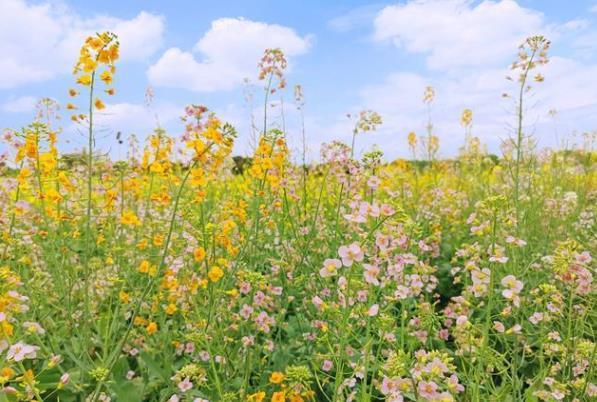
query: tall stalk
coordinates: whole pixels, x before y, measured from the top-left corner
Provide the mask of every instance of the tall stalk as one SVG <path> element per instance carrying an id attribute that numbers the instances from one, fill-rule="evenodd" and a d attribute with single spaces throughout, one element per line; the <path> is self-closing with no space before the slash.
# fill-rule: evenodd
<path id="1" fill-rule="evenodd" d="M 90 257 L 91 249 L 91 228 L 92 206 L 93 167 L 93 145 L 94 141 L 93 134 L 93 100 L 95 80 L 95 71 L 93 71 L 91 75 L 91 81 L 89 95 L 89 107 L 88 144 L 87 167 L 87 195 L 86 218 L 85 243 L 84 285 L 85 285 L 84 293 L 85 305 L 84 313 L 86 322 L 90 317 L 89 294 Z"/>
<path id="2" fill-rule="evenodd" d="M 523 155 L 522 149 L 524 136 L 523 131 L 523 117 L 524 113 L 523 104 L 524 96 L 528 75 L 533 65 L 533 60 L 536 53 L 536 49 L 534 49 L 531 54 L 530 58 L 522 75 L 521 76 L 517 108 L 517 120 L 516 143 L 515 147 L 516 149 L 516 156 L 514 176 L 514 193 L 517 222 L 520 216 L 519 200 L 520 186 L 520 166 Z"/>

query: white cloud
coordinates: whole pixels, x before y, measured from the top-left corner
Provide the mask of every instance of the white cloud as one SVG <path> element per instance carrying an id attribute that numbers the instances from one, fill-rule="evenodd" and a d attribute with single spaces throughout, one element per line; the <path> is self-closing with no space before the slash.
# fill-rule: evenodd
<path id="1" fill-rule="evenodd" d="M 124 102 L 122 103 L 107 104 L 105 109 L 96 113 L 96 123 L 99 130 L 109 130 L 115 132 L 120 131 L 127 134 L 134 133 L 138 136 L 143 137 L 154 130 L 157 126 L 156 117 L 161 125 L 166 125 L 175 120 L 183 114 L 183 108 L 171 103 L 158 103 L 152 110 L 142 104 Z"/>
<path id="2" fill-rule="evenodd" d="M 407 51 L 426 55 L 427 65 L 433 69 L 440 70 L 457 67 L 490 65 L 503 62 L 523 40 L 527 36 L 546 32 L 541 12 L 521 7 L 514 0 L 490 1 L 486 0 L 475 6 L 469 0 L 420 0 L 386 7 L 376 17 L 374 23 L 374 38 L 381 41 L 388 40 Z"/>
<path id="3" fill-rule="evenodd" d="M 591 57 L 595 54 L 594 52 L 597 47 L 597 31 L 593 30 L 594 31 L 588 31 L 582 34 L 577 36 L 571 41 L 571 45 L 575 48 L 584 53 L 580 56 L 586 56 Z"/>
<path id="4" fill-rule="evenodd" d="M 30 96 L 22 96 L 20 97 L 12 97 L 10 98 L 0 106 L 0 109 L 3 111 L 13 113 L 21 113 L 30 112 L 34 109 L 37 102 L 37 98 Z"/>
<path id="5" fill-rule="evenodd" d="M 126 158 L 128 147 L 128 139 L 130 135 L 134 134 L 142 145 L 149 134 L 151 134 L 158 125 L 156 117 L 159 122 L 160 127 L 164 128 L 171 136 L 177 136 L 181 131 L 181 126 L 179 118 L 184 112 L 184 107 L 171 102 L 161 102 L 157 101 L 150 110 L 145 104 L 131 102 L 107 103 L 105 109 L 94 112 L 95 149 L 100 152 L 109 154 L 115 160 Z M 71 123 L 66 126 L 63 134 L 59 136 L 61 152 L 68 152 L 80 150 L 87 147 L 87 132 L 85 128 L 75 123 Z M 124 144 L 118 144 L 116 137 L 119 131 Z"/>
<path id="6" fill-rule="evenodd" d="M 337 32 L 344 33 L 363 26 L 369 26 L 370 22 L 376 15 L 379 11 L 381 7 L 379 4 L 372 4 L 359 7 L 351 10 L 347 13 L 329 20 L 327 24 L 330 29 Z"/>
<path id="7" fill-rule="evenodd" d="M 175 47 L 168 49 L 156 63 L 150 67 L 147 73 L 150 81 L 153 85 L 188 89 L 198 91 L 230 90 L 240 84 L 244 78 L 255 76 L 257 72 L 257 64 L 265 48 L 280 47 L 287 56 L 295 56 L 307 52 L 310 46 L 310 37 L 301 37 L 290 28 L 273 24 L 268 24 L 237 18 L 222 18 L 212 22 L 211 27 L 195 45 L 192 53 Z"/>
<path id="8" fill-rule="evenodd" d="M 384 123 L 380 131 L 357 139 L 357 147 L 359 151 L 375 143 L 381 144 L 389 157 L 409 156 L 406 139 L 409 130 L 424 135 L 428 114 L 422 99 L 424 88 L 430 84 L 436 89 L 436 97 L 431 112 L 435 135 L 439 135 L 442 156 L 454 155 L 463 142 L 463 130 L 458 121 L 463 108 L 471 108 L 474 113 L 474 133 L 494 152 L 499 153 L 500 142 L 510 135 L 515 121 L 513 100 L 501 98 L 502 92 L 514 92 L 516 84 L 506 80 L 509 64 L 516 58 L 517 46 L 529 35 L 544 34 L 555 43 L 552 49 L 577 50 L 587 46 L 591 35 L 591 23 L 583 19 L 572 20 L 556 25 L 549 25 L 540 12 L 522 7 L 512 0 L 474 2 L 466 0 L 414 0 L 407 3 L 384 7 L 373 21 L 375 40 L 389 43 L 426 61 L 427 69 L 418 72 L 396 71 L 381 82 L 363 88 L 360 93 L 360 100 L 353 110 L 372 109 L 382 113 Z M 577 130 L 592 130 L 597 124 L 597 94 L 591 84 L 597 73 L 597 64 L 590 59 L 572 60 L 570 53 L 565 57 L 558 54 L 550 50 L 551 62 L 541 69 L 546 78 L 545 82 L 535 85 L 526 102 L 525 132 L 534 134 L 542 147 L 554 145 L 553 120 L 548 114 L 549 109 L 557 110 L 560 135 Z M 349 126 L 340 120 L 328 129 L 330 137 L 343 135 L 344 140 L 349 140 Z"/>
<path id="9" fill-rule="evenodd" d="M 121 44 L 122 60 L 142 60 L 154 53 L 161 46 L 164 27 L 163 17 L 145 12 L 141 12 L 132 19 L 122 19 L 109 16 L 98 16 L 91 18 L 83 18 L 67 8 L 48 3 L 35 4 L 22 0 L 1 0 L 0 5 L 0 53 L 2 57 L 0 64 L 0 89 L 12 88 L 28 83 L 44 81 L 62 73 L 70 73 L 80 47 L 85 37 L 99 31 L 110 30 L 118 34 Z"/>
<path id="10" fill-rule="evenodd" d="M 499 152 L 500 142 L 511 134 L 511 128 L 515 122 L 513 101 L 500 97 L 503 92 L 514 92 L 516 84 L 504 79 L 509 69 L 480 69 L 463 74 L 427 75 L 399 72 L 392 74 L 382 83 L 364 88 L 361 93 L 361 107 L 376 110 L 384 116 L 384 123 L 380 131 L 362 140 L 361 145 L 382 142 L 391 155 L 408 156 L 406 145 L 406 134 L 413 130 L 420 134 L 424 134 L 428 111 L 422 101 L 423 89 L 428 85 L 434 85 L 436 98 L 432 106 L 431 115 L 436 134 L 440 139 L 442 156 L 454 155 L 463 142 L 463 131 L 458 122 L 463 108 L 471 108 L 474 114 L 473 123 L 473 133 L 481 138 L 492 152 Z M 562 135 L 578 130 L 593 130 L 597 124 L 597 94 L 590 84 L 597 73 L 597 65 L 588 65 L 562 57 L 552 57 L 550 63 L 541 70 L 546 78 L 544 82 L 533 85 L 534 89 L 527 97 L 525 117 L 525 132 L 535 136 L 541 146 L 554 146 L 553 122 L 548 113 L 552 108 L 558 112 L 558 125 Z"/>

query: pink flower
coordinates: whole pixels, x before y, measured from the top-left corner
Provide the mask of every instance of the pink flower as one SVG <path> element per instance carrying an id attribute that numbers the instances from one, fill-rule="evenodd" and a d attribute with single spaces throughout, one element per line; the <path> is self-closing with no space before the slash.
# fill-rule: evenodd
<path id="1" fill-rule="evenodd" d="M 325 278 L 330 277 L 336 275 L 337 271 L 337 269 L 342 267 L 342 262 L 338 259 L 326 259 L 323 264 L 323 268 L 321 268 L 319 272 L 320 276 Z"/>
<path id="2" fill-rule="evenodd" d="M 449 371 L 449 370 L 446 364 L 438 358 L 436 357 L 425 367 L 432 373 L 439 373 L 443 374 Z"/>
<path id="3" fill-rule="evenodd" d="M 579 254 L 576 254 L 576 261 L 579 263 L 583 264 L 587 264 L 591 262 L 592 260 L 592 258 L 589 252 L 585 251 Z"/>
<path id="4" fill-rule="evenodd" d="M 446 329 L 441 329 L 438 333 L 438 338 L 443 340 L 446 341 L 448 340 L 449 336 L 449 331 Z"/>
<path id="5" fill-rule="evenodd" d="M 482 297 L 486 295 L 488 290 L 488 285 L 481 283 L 476 283 L 471 286 L 471 289 L 475 297 Z"/>
<path id="6" fill-rule="evenodd" d="M 460 384 L 459 385 L 458 377 L 455 375 L 457 374 L 453 374 L 447 379 L 447 383 L 448 387 L 452 392 L 456 391 L 457 392 L 463 392 L 464 390 L 464 386 Z"/>
<path id="7" fill-rule="evenodd" d="M 454 399 L 452 395 L 449 392 L 445 391 L 444 392 L 438 393 L 434 400 L 439 401 L 454 401 Z"/>
<path id="8" fill-rule="evenodd" d="M 364 264 L 363 266 L 365 271 L 364 272 L 364 278 L 367 283 L 377 286 L 381 285 L 377 277 L 379 275 L 380 271 L 379 267 L 372 265 L 368 264 Z"/>
<path id="9" fill-rule="evenodd" d="M 503 333 L 505 331 L 505 327 L 504 324 L 498 321 L 494 321 L 493 324 L 494 329 L 499 333 Z"/>
<path id="10" fill-rule="evenodd" d="M 265 312 L 263 310 L 254 320 L 255 322 L 258 326 L 260 330 L 266 333 L 270 333 L 270 326 L 275 324 L 275 319 L 271 317 Z"/>
<path id="11" fill-rule="evenodd" d="M 364 254 L 359 244 L 355 242 L 347 246 L 341 246 L 338 251 L 338 253 L 342 260 L 343 265 L 347 267 L 352 266 L 353 262 L 361 262 L 364 258 Z"/>
<path id="12" fill-rule="evenodd" d="M 373 317 L 377 315 L 379 311 L 379 305 L 377 304 L 375 304 L 371 306 L 368 311 L 368 315 L 369 317 Z"/>
<path id="13" fill-rule="evenodd" d="M 324 362 L 322 364 L 322 370 L 326 372 L 330 371 L 333 367 L 333 362 L 329 360 L 324 360 Z"/>
<path id="14" fill-rule="evenodd" d="M 529 317 L 529 321 L 533 324 L 535 325 L 539 323 L 539 322 L 543 320 L 543 313 L 537 312 L 535 312 Z"/>
<path id="15" fill-rule="evenodd" d="M 193 384 L 187 376 L 186 378 L 177 385 L 181 392 L 186 392 L 191 389 L 193 388 Z"/>
<path id="16" fill-rule="evenodd" d="M 428 245 L 422 240 L 421 239 L 418 243 L 419 249 L 424 252 L 430 251 L 433 249 Z"/>
<path id="17" fill-rule="evenodd" d="M 362 223 L 366 222 L 366 218 L 365 216 L 360 214 L 355 213 L 353 214 L 345 214 L 344 217 L 347 220 L 351 222 L 358 223 Z"/>
<path id="18" fill-rule="evenodd" d="M 244 304 L 241 309 L 239 315 L 240 313 L 240 316 L 246 320 L 246 319 L 250 318 L 250 317 L 254 310 L 252 307 L 246 304 Z"/>
<path id="19" fill-rule="evenodd" d="M 482 284 L 489 284 L 490 282 L 490 278 L 491 272 L 488 268 L 484 268 L 480 270 L 473 270 L 471 273 L 471 279 L 474 285 L 475 284 L 479 283 Z"/>
<path id="20" fill-rule="evenodd" d="M 375 204 L 371 204 L 367 202 L 362 202 L 359 207 L 359 214 L 364 216 L 379 217 L 380 213 L 380 211 L 379 207 Z"/>
<path id="21" fill-rule="evenodd" d="M 380 210 L 381 214 L 385 216 L 389 216 L 393 215 L 395 211 L 394 210 L 390 205 L 386 204 L 382 204 L 380 208 Z"/>
<path id="22" fill-rule="evenodd" d="M 428 399 L 431 399 L 436 398 L 437 394 L 438 385 L 435 382 L 431 381 L 423 381 L 419 382 L 417 387 L 418 391 L 420 397 Z"/>
<path id="23" fill-rule="evenodd" d="M 62 386 L 66 385 L 69 381 L 70 379 L 70 375 L 67 373 L 65 373 L 61 375 L 59 382 Z"/>
<path id="24" fill-rule="evenodd" d="M 368 295 L 368 291 L 366 290 L 361 290 L 357 292 L 357 299 L 358 301 L 363 303 L 367 301 Z"/>
<path id="25" fill-rule="evenodd" d="M 318 296 L 314 296 L 311 301 L 313 301 L 312 302 L 316 308 L 316 309 L 320 310 L 322 307 L 324 303 L 324 301 Z"/>
<path id="26" fill-rule="evenodd" d="M 395 297 L 401 300 L 403 300 L 409 297 L 410 293 L 410 292 L 409 288 L 403 285 L 398 285 L 394 294 Z"/>
<path id="27" fill-rule="evenodd" d="M 255 293 L 253 300 L 256 306 L 263 306 L 265 302 L 266 298 L 265 294 L 263 292 L 259 291 Z"/>
<path id="28" fill-rule="evenodd" d="M 497 262 L 503 264 L 507 263 L 508 261 L 508 257 L 506 256 L 491 256 L 489 259 L 489 261 L 493 262 Z"/>
<path id="29" fill-rule="evenodd" d="M 254 345 L 254 337 L 252 336 L 245 336 L 241 338 L 241 342 L 242 341 L 244 347 L 249 347 Z"/>
<path id="30" fill-rule="evenodd" d="M 185 353 L 189 353 L 189 354 L 194 352 L 195 348 L 195 347 L 194 343 L 190 342 L 187 342 L 185 346 Z"/>
<path id="31" fill-rule="evenodd" d="M 399 378 L 389 378 L 385 376 L 384 377 L 382 381 L 381 388 L 381 390 L 380 388 L 382 394 L 387 396 L 400 394 L 400 382 Z"/>
<path id="32" fill-rule="evenodd" d="M 247 282 L 242 282 L 239 288 L 240 292 L 241 293 L 245 295 L 249 293 L 251 289 L 251 284 Z"/>
<path id="33" fill-rule="evenodd" d="M 279 286 L 274 286 L 269 289 L 269 290 L 272 295 L 280 296 L 282 294 L 283 288 Z"/>
<path id="34" fill-rule="evenodd" d="M 11 345 L 8 351 L 6 356 L 7 360 L 14 360 L 16 363 L 25 359 L 35 359 L 37 350 L 39 350 L 39 347 L 25 344 L 21 342 L 18 342 L 12 345 Z"/>
<path id="35" fill-rule="evenodd" d="M 428 336 L 428 332 L 424 330 L 417 330 L 419 331 L 415 331 L 413 335 L 421 342 L 424 343 L 427 341 Z"/>
<path id="36" fill-rule="evenodd" d="M 564 399 L 566 395 L 561 391 L 560 390 L 556 390 L 551 393 L 552 397 L 556 400 L 562 400 Z"/>
<path id="37" fill-rule="evenodd" d="M 382 251 L 383 251 L 387 250 L 389 246 L 392 239 L 389 235 L 385 235 L 381 233 L 376 233 L 376 238 L 375 243 L 378 248 Z"/>
<path id="38" fill-rule="evenodd" d="M 508 275 L 502 279 L 501 283 L 506 289 L 501 292 L 503 296 L 508 299 L 514 299 L 515 296 L 518 295 L 523 288 L 523 284 L 521 281 L 517 280 L 515 276 L 511 275 Z"/>
<path id="39" fill-rule="evenodd" d="M 368 179 L 367 184 L 371 189 L 377 189 L 379 186 L 381 182 L 381 181 L 378 177 L 374 176 L 372 176 Z"/>
<path id="40" fill-rule="evenodd" d="M 209 361 L 210 357 L 210 355 L 207 351 L 203 350 L 199 352 L 199 357 L 203 362 Z"/>

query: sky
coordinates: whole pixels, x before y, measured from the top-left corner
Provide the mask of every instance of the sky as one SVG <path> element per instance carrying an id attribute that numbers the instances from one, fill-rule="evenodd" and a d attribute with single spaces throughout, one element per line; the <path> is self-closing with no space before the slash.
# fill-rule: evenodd
<path id="1" fill-rule="evenodd" d="M 410 130 L 423 135 L 429 116 L 434 124 L 434 132 L 440 139 L 440 157 L 455 156 L 465 137 L 458 118 L 465 107 L 473 110 L 473 133 L 494 153 L 499 153 L 500 143 L 510 135 L 515 118 L 513 100 L 501 97 L 504 92 L 514 93 L 516 84 L 505 79 L 520 43 L 529 35 L 542 34 L 551 40 L 550 63 L 541 70 L 546 80 L 534 86 L 529 98 L 524 132 L 535 137 L 542 148 L 578 141 L 583 132 L 597 130 L 597 0 L 495 0 L 491 1 L 445 0 L 374 2 L 353 0 L 223 1 L 218 2 L 163 0 L 94 1 L 80 0 L 0 0 L 0 127 L 20 129 L 34 118 L 37 99 L 48 96 L 63 105 L 60 140 L 65 151 L 83 148 L 85 140 L 78 127 L 70 121 L 64 106 L 68 101 L 67 90 L 74 86 L 72 67 L 85 36 L 108 29 L 119 35 L 121 54 L 115 78 L 116 95 L 107 100 L 107 107 L 98 117 L 97 147 L 118 159 L 127 153 L 116 142 L 116 132 L 144 139 L 158 123 L 175 137 L 182 132 L 181 116 L 186 104 L 203 104 L 237 127 L 239 134 L 234 153 L 243 155 L 250 151 L 251 111 L 259 117 L 263 111 L 263 82 L 257 80 L 257 64 L 265 48 L 280 47 L 288 57 L 287 90 L 274 95 L 275 106 L 268 106 L 273 126 L 284 124 L 292 150 L 301 146 L 301 118 L 291 88 L 300 83 L 305 94 L 304 117 L 309 158 L 316 159 L 322 143 L 338 140 L 350 143 L 354 121 L 346 117 L 367 109 L 381 113 L 384 123 L 378 131 L 357 136 L 357 154 L 378 145 L 388 159 L 409 156 L 406 138 Z M 425 86 L 433 86 L 437 95 L 429 110 L 422 101 Z M 155 95 L 151 107 L 147 107 L 144 96 L 149 86 Z"/>

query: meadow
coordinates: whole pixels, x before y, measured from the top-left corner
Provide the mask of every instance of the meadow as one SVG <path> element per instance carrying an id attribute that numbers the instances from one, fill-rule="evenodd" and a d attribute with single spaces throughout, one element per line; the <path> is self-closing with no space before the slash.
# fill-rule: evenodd
<path id="1" fill-rule="evenodd" d="M 539 88 L 544 77 L 535 69 L 549 61 L 549 41 L 535 36 L 523 43 L 512 66 L 514 127 L 499 156 L 489 154 L 475 134 L 473 110 L 465 109 L 460 117 L 463 145 L 457 158 L 439 159 L 440 143 L 430 120 L 424 133 L 400 133 L 413 158 L 390 161 L 383 157 L 383 148 L 357 153 L 360 138 L 374 135 L 384 117 L 368 109 L 355 116 L 350 145 L 337 141 L 322 146 L 320 160 L 306 164 L 304 155 L 290 155 L 287 134 L 271 122 L 267 107 L 283 91 L 293 93 L 295 106 L 303 103 L 301 88 L 286 89 L 284 53 L 268 48 L 255 71 L 263 86 L 264 116 L 258 116 L 259 133 L 252 156 L 231 158 L 237 131 L 203 105 L 191 105 L 182 111 L 181 133 L 168 133 L 159 126 L 140 143 L 130 138 L 127 160 L 111 161 L 95 148 L 94 119 L 113 93 L 119 54 L 118 38 L 108 32 L 90 37 L 83 45 L 73 73 L 72 102 L 62 108 L 87 136 L 88 146 L 82 154 L 61 154 L 57 144 L 61 135 L 58 106 L 49 99 L 41 100 L 34 122 L 21 129 L 5 129 L 3 137 L 10 151 L 3 160 L 0 195 L 0 401 L 272 401 L 588 401 L 597 399 L 595 360 L 595 268 L 597 195 L 593 133 L 586 133 L 577 145 L 557 150 L 539 150 L 525 129 L 526 94 Z M 422 95 L 422 108 L 435 100 L 431 86 Z"/>

